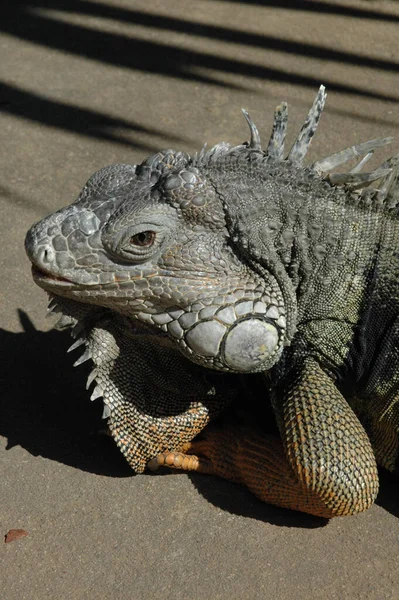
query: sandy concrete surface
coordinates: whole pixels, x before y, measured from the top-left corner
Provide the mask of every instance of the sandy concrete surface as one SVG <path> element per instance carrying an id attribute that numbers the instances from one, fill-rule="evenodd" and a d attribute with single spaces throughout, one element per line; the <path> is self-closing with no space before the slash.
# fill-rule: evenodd
<path id="1" fill-rule="evenodd" d="M 293 140 L 321 82 L 329 92 L 326 112 L 312 150 L 313 159 L 370 138 L 393 135 L 399 140 L 399 3 L 395 1 L 230 1 L 60 0 L 11 0 L 2 3 L 0 22 L 1 115 L 1 260 L 0 364 L 2 369 L 0 434 L 1 446 L 0 522 L 2 535 L 12 528 L 24 528 L 30 535 L 0 548 L 0 597 L 9 600 L 99 599 L 104 600 L 300 599 L 394 600 L 399 598 L 399 532 L 398 481 L 383 474 L 379 501 L 365 514 L 329 522 L 264 505 L 235 485 L 212 478 L 174 474 L 133 477 L 111 440 L 95 435 L 100 424 L 101 402 L 90 403 L 85 388 L 85 368 L 72 369 L 73 356 L 65 354 L 69 335 L 50 331 L 51 323 L 45 321 L 46 295 L 33 284 L 22 244 L 31 223 L 73 200 L 89 176 L 98 168 L 114 162 L 136 163 L 155 150 L 172 147 L 191 152 L 222 140 L 238 143 L 249 137 L 240 107 L 247 108 L 267 140 L 274 106 L 283 99 L 289 101 L 291 120 L 289 139 Z M 398 141 L 389 153 L 399 152 Z"/>

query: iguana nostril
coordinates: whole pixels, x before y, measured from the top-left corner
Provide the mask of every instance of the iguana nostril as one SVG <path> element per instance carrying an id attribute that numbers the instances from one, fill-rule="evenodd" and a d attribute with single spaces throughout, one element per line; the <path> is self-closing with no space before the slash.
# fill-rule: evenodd
<path id="1" fill-rule="evenodd" d="M 48 264 L 52 262 L 54 259 L 54 253 L 51 247 L 47 246 L 41 246 L 38 251 L 38 258 L 40 262 L 44 264 Z"/>

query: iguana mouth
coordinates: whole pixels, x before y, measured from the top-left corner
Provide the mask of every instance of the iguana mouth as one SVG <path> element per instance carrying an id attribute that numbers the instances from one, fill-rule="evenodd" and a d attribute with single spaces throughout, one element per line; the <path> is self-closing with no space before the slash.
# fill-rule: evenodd
<path id="1" fill-rule="evenodd" d="M 32 275 L 35 281 L 38 283 L 41 281 L 45 281 L 54 282 L 62 284 L 66 284 L 70 285 L 74 283 L 70 280 L 69 280 L 64 277 L 57 276 L 53 274 L 48 272 L 34 264 L 32 264 Z"/>

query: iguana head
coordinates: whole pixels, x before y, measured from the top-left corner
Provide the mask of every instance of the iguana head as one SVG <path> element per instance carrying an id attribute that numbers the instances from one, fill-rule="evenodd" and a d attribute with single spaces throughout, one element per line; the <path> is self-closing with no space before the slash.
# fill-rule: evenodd
<path id="1" fill-rule="evenodd" d="M 154 325 L 166 331 L 191 359 L 215 368 L 244 371 L 268 368 L 284 343 L 285 319 L 284 305 L 278 285 L 272 277 L 266 282 L 235 253 L 229 238 L 223 205 L 216 189 L 190 158 L 169 150 L 151 157 L 138 167 L 116 165 L 101 170 L 91 177 L 75 203 L 47 217 L 32 227 L 26 238 L 26 248 L 33 265 L 33 275 L 36 282 L 47 291 L 86 303 L 104 306 Z"/>
<path id="2" fill-rule="evenodd" d="M 138 166 L 116 165 L 102 169 L 91 177 L 75 202 L 38 222 L 28 231 L 25 248 L 33 265 L 33 276 L 37 284 L 54 295 L 108 308 L 162 329 L 178 344 L 183 353 L 195 362 L 217 369 L 242 372 L 266 370 L 276 363 L 295 330 L 295 291 L 290 286 L 290 278 L 273 245 L 273 235 L 262 241 L 266 256 L 261 257 L 259 246 L 253 247 L 251 236 L 242 224 L 248 212 L 257 215 L 239 195 L 253 184 L 254 170 L 269 163 L 269 179 L 277 187 L 280 179 L 273 179 L 273 173 L 280 168 L 280 177 L 294 181 L 303 177 L 300 163 L 316 127 L 326 97 L 322 87 L 297 141 L 286 162 L 282 157 L 286 120 L 286 104 L 278 107 L 271 139 L 266 153 L 261 150 L 256 128 L 246 114 L 251 130 L 251 142 L 234 148 L 223 143 L 194 157 L 170 150 L 156 154 Z"/>

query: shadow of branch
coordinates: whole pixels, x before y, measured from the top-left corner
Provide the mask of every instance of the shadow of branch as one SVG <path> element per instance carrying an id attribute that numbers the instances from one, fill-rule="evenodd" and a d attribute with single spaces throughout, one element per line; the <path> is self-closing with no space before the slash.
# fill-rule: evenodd
<path id="1" fill-rule="evenodd" d="M 166 134 L 158 129 L 145 127 L 130 120 L 115 118 L 100 112 L 49 99 L 7 84 L 2 84 L 0 94 L 0 106 L 3 112 L 44 124 L 50 127 L 54 127 L 89 137 L 121 144 L 152 153 L 160 148 L 147 143 L 142 143 L 126 135 L 113 133 L 112 129 L 124 129 L 128 133 L 137 133 L 162 137 L 166 140 L 179 142 L 190 143 L 189 139 Z"/>
<path id="2" fill-rule="evenodd" d="M 245 0 L 245 4 L 264 6 L 276 9 L 291 10 L 295 10 L 299 12 L 309 12 L 328 15 L 335 15 L 352 18 L 392 22 L 399 21 L 399 16 L 393 13 L 376 10 L 377 3 L 373 3 L 373 8 L 354 6 L 348 6 L 334 2 L 328 2 L 313 0 L 303 0 L 299 3 L 298 0 Z M 221 0 L 231 3 L 243 3 L 243 0 Z"/>
<path id="3" fill-rule="evenodd" d="M 34 10 L 41 7 L 58 9 L 58 3 L 36 2 L 14 3 L 4 17 L 0 26 L 3 31 L 18 38 L 104 63 L 154 74 L 237 89 L 244 89 L 245 85 L 222 79 L 226 75 L 237 74 L 240 80 L 250 78 L 282 82 L 314 88 L 319 86 L 319 77 L 297 73 L 238 59 L 234 57 L 225 57 L 175 45 L 135 38 L 123 34 L 97 30 L 88 26 L 72 24 Z M 334 51 L 307 44 L 302 44 L 239 32 L 235 33 L 223 28 L 205 25 L 197 28 L 190 22 L 162 17 L 154 17 L 154 28 L 190 32 L 214 39 L 221 39 L 269 48 L 291 54 L 295 53 L 364 66 L 364 61 L 374 68 L 396 70 L 396 63 Z M 345 84 L 324 78 L 324 84 L 333 91 L 382 100 L 398 101 L 398 97 L 390 94 L 363 89 L 353 84 Z M 136 18 L 151 26 L 151 22 L 145 14 L 140 17 L 137 11 Z M 129 11 L 119 14 L 120 21 L 129 17 Z M 93 4 L 92 13 L 96 15 L 97 6 Z M 81 9 L 88 12 L 87 3 Z M 78 13 L 81 3 L 75 5 Z M 101 5 L 98 9 L 101 14 Z"/>

